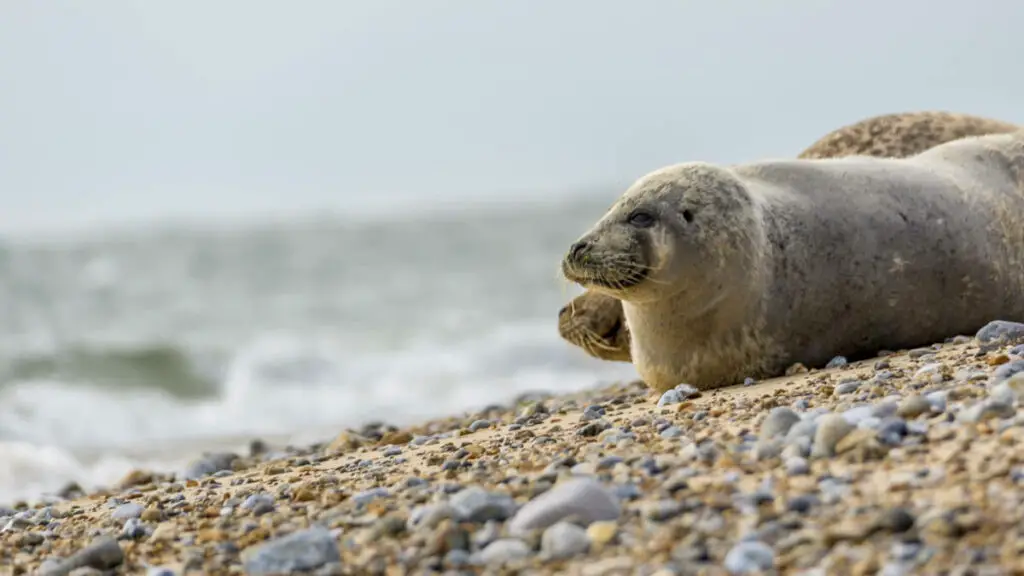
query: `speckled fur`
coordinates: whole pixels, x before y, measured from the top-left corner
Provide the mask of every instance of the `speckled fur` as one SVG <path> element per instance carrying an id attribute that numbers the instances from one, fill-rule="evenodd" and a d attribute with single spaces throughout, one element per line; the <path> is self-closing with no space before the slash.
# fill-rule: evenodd
<path id="1" fill-rule="evenodd" d="M 917 154 L 938 144 L 973 136 L 1011 132 L 1020 128 L 1014 124 L 982 117 L 943 111 L 924 111 L 918 112 L 881 115 L 842 128 L 826 135 L 800 154 L 797 158 L 806 159 L 834 158 L 858 155 L 899 158 Z"/>
<path id="2" fill-rule="evenodd" d="M 900 158 L 920 153 L 936 145 L 970 136 L 1011 132 L 1017 129 L 1017 125 L 982 117 L 943 111 L 920 111 L 876 116 L 841 128 L 829 133 L 797 156 L 806 159 L 843 157 L 857 155 Z M 584 349 L 589 355 L 604 360 L 630 362 L 631 358 L 629 330 L 624 318 L 620 301 L 610 296 L 589 290 L 575 298 L 559 312 L 559 334 L 565 340 Z"/>
<path id="3" fill-rule="evenodd" d="M 583 238 L 595 245 L 590 274 L 600 274 L 600 263 L 617 259 L 614 248 L 605 250 L 606 237 L 649 236 L 651 279 L 627 290 L 595 289 L 621 300 L 632 335 L 632 358 L 643 380 L 660 391 L 684 382 L 705 389 L 738 383 L 745 377 L 764 378 L 778 375 L 796 361 L 815 368 L 838 354 L 857 359 L 884 349 L 900 349 L 926 345 L 953 335 L 972 333 L 992 319 L 1024 320 L 1024 131 L 957 140 L 905 159 L 850 157 L 838 159 L 765 161 L 724 167 L 692 162 L 665 168 L 639 180 Z M 638 205 L 657 208 L 661 224 L 649 229 L 629 231 L 625 216 Z M 691 223 L 672 222 L 673 210 L 691 209 L 696 216 Z"/>

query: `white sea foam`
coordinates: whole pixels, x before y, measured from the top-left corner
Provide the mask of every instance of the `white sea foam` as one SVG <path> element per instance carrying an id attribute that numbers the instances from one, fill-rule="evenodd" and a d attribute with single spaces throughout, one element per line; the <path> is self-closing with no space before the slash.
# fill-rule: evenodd
<path id="1" fill-rule="evenodd" d="M 71 480 L 87 488 L 111 484 L 133 467 L 177 470 L 203 449 L 227 438 L 323 433 L 322 440 L 338 429 L 377 419 L 396 424 L 474 409 L 530 391 L 565 392 L 636 376 L 630 365 L 598 362 L 567 346 L 554 332 L 550 317 L 516 324 L 504 324 L 478 338 L 455 344 L 423 341 L 393 353 L 347 355 L 344 347 L 330 341 L 285 333 L 266 334 L 241 349 L 230 364 L 218 395 L 188 401 L 154 389 L 111 390 L 94 386 L 48 381 L 20 381 L 0 388 L 0 438 L 11 439 L 0 443 L 0 503 L 54 491 Z"/>

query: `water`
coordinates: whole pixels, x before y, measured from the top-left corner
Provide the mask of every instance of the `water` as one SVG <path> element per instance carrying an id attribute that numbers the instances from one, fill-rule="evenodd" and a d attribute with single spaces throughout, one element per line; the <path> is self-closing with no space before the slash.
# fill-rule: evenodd
<path id="1" fill-rule="evenodd" d="M 53 491 L 72 479 L 87 488 L 111 483 L 135 466 L 174 471 L 206 447 L 241 445 L 252 436 L 323 439 L 343 428 L 376 419 L 398 424 L 472 409 L 531 390 L 568 391 L 636 376 L 630 365 L 595 361 L 557 337 L 556 312 L 578 290 L 558 278 L 556 265 L 564 248 L 605 210 L 612 195 L 558 203 L 538 203 L 361 221 L 325 220 L 248 227 L 155 230 L 48 241 L 0 243 L 0 493 L 0 503 Z"/>

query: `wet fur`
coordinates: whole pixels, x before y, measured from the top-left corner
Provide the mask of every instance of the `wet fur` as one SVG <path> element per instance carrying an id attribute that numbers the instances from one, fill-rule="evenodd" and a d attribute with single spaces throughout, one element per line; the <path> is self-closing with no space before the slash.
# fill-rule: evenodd
<path id="1" fill-rule="evenodd" d="M 644 381 L 660 391 L 684 382 L 705 389 L 779 375 L 793 362 L 819 367 L 836 355 L 860 358 L 883 349 L 899 349 L 927 345 L 953 335 L 972 333 L 992 319 L 1024 321 L 1024 172 L 1024 132 L 957 140 L 905 159 L 851 157 L 839 159 L 766 161 L 725 167 L 693 162 L 663 169 L 638 181 L 585 236 L 596 244 L 588 274 L 600 274 L 599 259 L 617 261 L 615 246 L 637 245 L 620 240 L 624 236 L 647 235 L 652 256 L 631 255 L 651 266 L 650 280 L 627 290 L 595 289 L 621 300 L 632 336 L 632 359 Z M 697 210 L 692 226 L 681 233 L 674 225 L 638 231 L 622 224 L 623 216 L 639 204 L 664 205 L 671 202 Z M 576 281 L 582 276 L 569 265 L 567 276 Z"/>
<path id="2" fill-rule="evenodd" d="M 841 128 L 827 134 L 801 153 L 798 159 L 835 158 L 857 155 L 900 158 L 917 154 L 937 145 L 970 136 L 1011 132 L 1017 129 L 1016 125 L 988 118 L 941 111 L 926 111 L 875 116 Z M 629 330 L 619 301 L 611 296 L 588 290 L 576 297 L 559 312 L 558 330 L 561 337 L 600 360 L 631 362 Z"/>

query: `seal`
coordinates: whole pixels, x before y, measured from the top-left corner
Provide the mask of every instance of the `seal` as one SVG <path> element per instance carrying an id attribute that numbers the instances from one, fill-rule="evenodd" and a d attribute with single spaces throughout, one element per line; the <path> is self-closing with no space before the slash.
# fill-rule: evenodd
<path id="1" fill-rule="evenodd" d="M 904 159 L 856 156 L 834 159 L 771 160 L 725 166 L 696 161 L 666 167 L 639 178 L 590 230 L 571 246 L 560 264 L 565 277 L 581 286 L 620 300 L 631 334 L 631 357 L 642 380 L 662 392 L 684 382 L 704 390 L 782 374 L 794 362 L 818 368 L 839 354 L 853 360 L 871 356 L 883 349 L 897 350 L 930 344 L 953 335 L 973 333 L 993 319 L 1024 321 L 1024 130 L 1018 132 L 958 139 Z"/>
<path id="2" fill-rule="evenodd" d="M 989 118 L 945 111 L 917 111 L 876 116 L 840 128 L 825 135 L 797 156 L 804 159 L 835 158 L 857 155 L 900 158 L 917 154 L 940 144 L 971 136 L 1012 132 L 1020 128 L 1016 125 Z M 629 329 L 624 319 L 620 302 L 614 298 L 594 291 L 586 291 L 573 299 L 558 312 L 558 331 L 563 339 L 583 349 L 587 354 L 603 360 L 631 362 Z"/>

